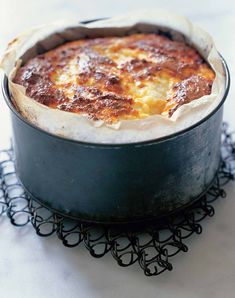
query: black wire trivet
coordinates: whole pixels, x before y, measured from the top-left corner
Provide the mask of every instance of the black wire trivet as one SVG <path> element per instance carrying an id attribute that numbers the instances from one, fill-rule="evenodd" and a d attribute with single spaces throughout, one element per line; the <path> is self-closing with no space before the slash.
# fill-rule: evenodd
<path id="1" fill-rule="evenodd" d="M 12 224 L 16 226 L 21 227 L 31 223 L 38 235 L 44 237 L 56 234 L 65 246 L 70 247 L 74 247 L 83 243 L 92 256 L 98 258 L 102 257 L 109 252 L 120 266 L 127 267 L 137 262 L 143 270 L 146 276 L 158 275 L 167 270 L 172 270 L 171 258 L 181 252 L 186 252 L 188 248 L 184 241 L 194 234 L 200 234 L 202 231 L 201 221 L 207 217 L 212 217 L 214 214 L 214 208 L 211 204 L 219 198 L 227 196 L 222 187 L 235 177 L 235 144 L 233 133 L 228 133 L 228 126 L 225 122 L 222 128 L 221 165 L 214 182 L 206 194 L 201 197 L 198 201 L 191 206 L 176 214 L 169 217 L 162 222 L 149 223 L 143 226 L 102 226 L 95 224 L 87 224 L 71 220 L 52 212 L 34 201 L 24 191 L 16 175 L 14 166 L 13 149 L 0 151 L 0 216 L 7 216 Z"/>

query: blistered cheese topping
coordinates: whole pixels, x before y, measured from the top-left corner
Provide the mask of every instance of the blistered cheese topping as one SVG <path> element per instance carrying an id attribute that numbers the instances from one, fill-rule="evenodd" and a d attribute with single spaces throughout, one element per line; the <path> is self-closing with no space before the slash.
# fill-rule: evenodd
<path id="1" fill-rule="evenodd" d="M 67 43 L 30 60 L 17 71 L 14 82 L 23 85 L 26 89 L 26 95 L 49 107 L 75 113 L 79 113 L 88 116 L 94 120 L 102 120 L 110 124 L 122 119 L 140 119 L 156 114 L 170 117 L 182 105 L 211 93 L 211 88 L 215 75 L 213 71 L 196 50 L 182 42 L 174 41 L 164 36 L 153 34 L 134 34 L 129 36 L 119 37 L 108 37 L 80 40 Z"/>

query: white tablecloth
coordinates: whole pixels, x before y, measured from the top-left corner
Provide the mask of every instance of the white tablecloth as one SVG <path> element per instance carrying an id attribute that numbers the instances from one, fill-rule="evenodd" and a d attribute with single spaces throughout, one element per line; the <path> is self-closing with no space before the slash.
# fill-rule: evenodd
<path id="1" fill-rule="evenodd" d="M 199 236 L 192 237 L 187 243 L 190 247 L 189 252 L 180 254 L 173 259 L 174 270 L 157 277 L 149 278 L 145 277 L 137 265 L 127 268 L 120 268 L 109 254 L 101 259 L 93 259 L 82 245 L 74 249 L 65 248 L 56 237 L 42 238 L 37 236 L 30 225 L 22 228 L 13 227 L 6 218 L 0 218 L 0 298 L 40 298 L 44 297 L 53 298 L 124 297 L 199 298 L 228 298 L 235 297 L 235 223 L 234 219 L 235 205 L 235 184 L 231 183 L 226 187 L 227 199 L 220 199 L 215 205 L 216 213 L 214 217 L 203 222 L 203 233 Z M 232 78 L 234 77 L 235 55 L 235 40 L 234 36 L 235 20 L 235 4 L 234 0 L 194 1 L 182 0 L 168 1 L 156 0 L 134 1 L 130 0 L 108 1 L 48 0 L 34 1 L 0 0 L 0 52 L 2 52 L 8 41 L 18 33 L 29 27 L 61 18 L 78 19 L 85 19 L 108 16 L 134 9 L 149 8 L 165 8 L 177 11 L 184 14 L 213 35 L 219 50 L 227 61 L 231 71 Z M 5 148 L 9 144 L 10 130 L 10 123 L 5 103 L 0 99 L 0 148 Z M 235 90 L 233 84 L 225 107 L 224 119 L 230 123 L 230 127 L 235 129 Z"/>

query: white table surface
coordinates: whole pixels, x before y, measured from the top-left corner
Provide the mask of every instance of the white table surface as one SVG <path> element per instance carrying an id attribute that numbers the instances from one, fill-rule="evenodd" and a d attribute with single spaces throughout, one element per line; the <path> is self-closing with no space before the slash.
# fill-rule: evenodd
<path id="1" fill-rule="evenodd" d="M 117 265 L 110 255 L 100 259 L 93 259 L 83 246 L 71 249 L 63 247 L 56 237 L 42 238 L 37 236 L 30 225 L 23 228 L 13 227 L 6 218 L 0 219 L 0 298 L 7 298 L 78 298 L 124 297 L 199 298 L 230 298 L 235 297 L 235 223 L 234 219 L 235 207 L 235 183 L 231 183 L 226 187 L 227 199 L 221 199 L 215 204 L 216 210 L 216 216 L 203 222 L 203 233 L 199 236 L 192 237 L 187 243 L 190 247 L 189 252 L 180 254 L 173 259 L 174 270 L 157 277 L 149 278 L 145 277 L 137 265 L 127 268 L 122 268 Z M 228 62 L 233 80 L 235 67 L 235 2 L 231 0 L 199 0 L 195 1 L 183 0 L 168 1 L 164 0 L 147 0 L 141 1 L 121 0 L 117 1 L 105 0 L 94 1 L 88 0 L 83 1 L 67 0 L 44 0 L 34 1 L 0 0 L 0 49 L 1 53 L 9 40 L 22 31 L 32 26 L 63 18 L 76 19 L 86 19 L 113 15 L 135 9 L 150 8 L 164 8 L 177 11 L 185 15 L 212 34 L 219 50 Z M 10 123 L 6 106 L 4 102 L 0 99 L 0 148 L 6 148 L 9 142 L 10 132 Z M 224 119 L 229 122 L 231 128 L 235 130 L 235 89 L 232 83 L 230 94 L 225 105 Z"/>

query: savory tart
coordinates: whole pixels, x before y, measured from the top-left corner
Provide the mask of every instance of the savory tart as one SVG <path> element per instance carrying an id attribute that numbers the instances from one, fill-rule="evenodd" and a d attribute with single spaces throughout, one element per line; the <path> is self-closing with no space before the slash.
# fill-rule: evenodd
<path id="1" fill-rule="evenodd" d="M 138 33 L 127 36 L 117 36 L 85 39 L 68 42 L 49 51 L 32 58 L 18 69 L 13 80 L 14 83 L 21 85 L 25 88 L 27 96 L 50 108 L 87 116 L 94 121 L 101 120 L 107 124 L 114 124 L 121 120 L 134 120 L 146 118 L 152 115 L 159 115 L 169 119 L 179 107 L 194 100 L 210 94 L 213 82 L 216 74 L 195 49 L 184 42 L 172 40 L 166 36 L 149 33 Z"/>

